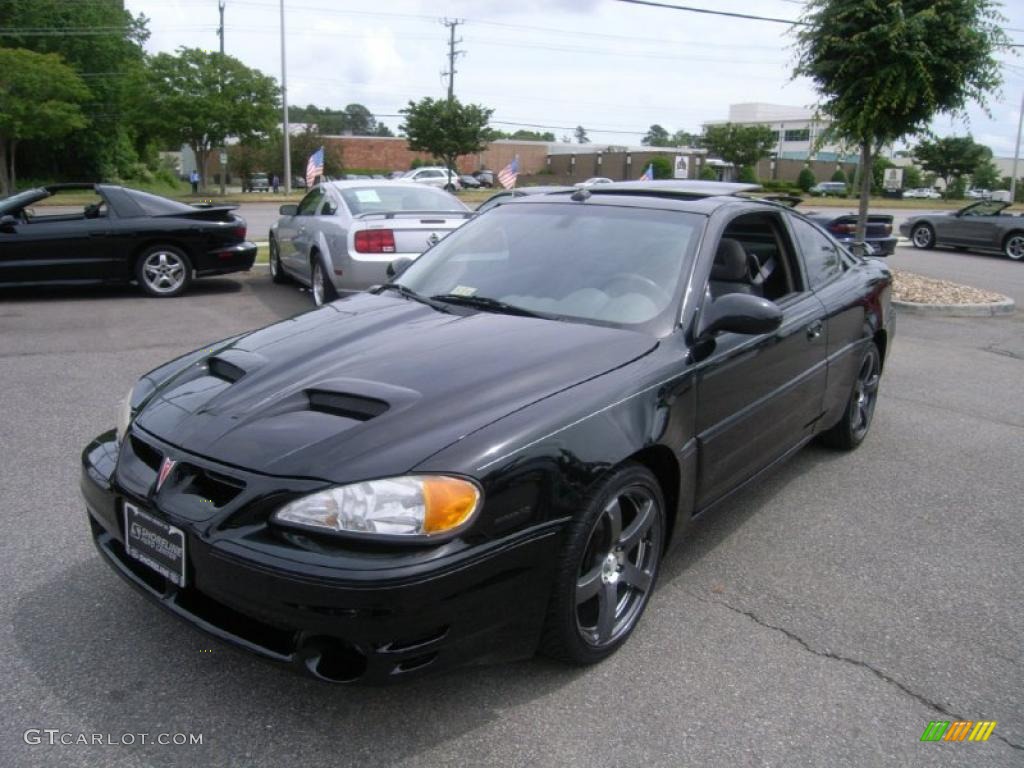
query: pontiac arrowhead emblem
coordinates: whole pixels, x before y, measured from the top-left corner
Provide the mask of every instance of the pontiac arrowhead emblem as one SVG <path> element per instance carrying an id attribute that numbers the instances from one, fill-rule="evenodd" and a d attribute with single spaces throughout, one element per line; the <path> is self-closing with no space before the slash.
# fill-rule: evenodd
<path id="1" fill-rule="evenodd" d="M 158 492 L 173 470 L 177 462 L 165 456 L 161 465 L 156 483 L 155 490 Z"/>

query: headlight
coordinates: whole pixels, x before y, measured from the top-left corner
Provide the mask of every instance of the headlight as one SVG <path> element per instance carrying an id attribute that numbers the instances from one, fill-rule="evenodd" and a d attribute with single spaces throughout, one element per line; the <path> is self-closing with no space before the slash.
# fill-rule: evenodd
<path id="1" fill-rule="evenodd" d="M 127 394 L 119 406 L 117 415 L 116 428 L 116 438 L 119 445 L 125 435 L 130 425 L 133 413 L 131 404 L 134 386 Z"/>
<path id="2" fill-rule="evenodd" d="M 368 535 L 425 538 L 455 532 L 467 526 L 479 508 L 481 495 L 479 488 L 472 482 L 456 477 L 428 475 L 413 475 L 363 482 L 334 488 L 306 496 L 288 504 L 273 515 L 274 521 L 326 532 L 344 532 Z"/>

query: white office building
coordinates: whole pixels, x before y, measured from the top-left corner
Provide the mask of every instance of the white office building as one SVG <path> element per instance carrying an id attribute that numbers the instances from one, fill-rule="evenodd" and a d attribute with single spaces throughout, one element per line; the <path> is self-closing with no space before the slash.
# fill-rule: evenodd
<path id="1" fill-rule="evenodd" d="M 775 151 L 778 158 L 785 159 L 857 162 L 859 158 L 855 149 L 827 143 L 816 149 L 815 145 L 823 131 L 828 127 L 829 122 L 809 108 L 755 102 L 730 105 L 727 120 L 710 121 L 703 124 L 704 129 L 711 125 L 730 123 L 745 125 L 767 125 L 777 132 L 777 143 Z"/>

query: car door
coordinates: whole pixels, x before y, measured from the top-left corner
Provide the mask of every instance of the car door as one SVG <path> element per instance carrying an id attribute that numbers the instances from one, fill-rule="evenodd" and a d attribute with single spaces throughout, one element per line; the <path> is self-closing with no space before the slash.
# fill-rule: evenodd
<path id="1" fill-rule="evenodd" d="M 868 322 L 869 308 L 863 294 L 861 272 L 858 268 L 859 260 L 844 253 L 834 240 L 814 224 L 794 215 L 787 217 L 799 251 L 809 286 L 817 295 L 825 310 L 825 334 L 827 353 L 827 367 L 824 412 L 834 414 L 839 412 L 846 403 L 859 367 L 864 346 L 871 338 Z"/>
<path id="2" fill-rule="evenodd" d="M 14 224 L 12 231 L 0 234 L 0 245 L 4 252 L 3 282 L 67 282 L 100 280 L 112 277 L 116 261 L 107 206 L 98 197 L 90 217 L 86 217 L 81 205 L 73 206 L 74 211 L 69 209 L 37 207 L 34 214 Z"/>
<path id="3" fill-rule="evenodd" d="M 826 344 L 823 306 L 808 286 L 780 212 L 741 215 L 727 226 L 716 247 L 720 253 L 725 239 L 739 242 L 752 258 L 748 287 L 737 283 L 737 289 L 774 300 L 782 311 L 782 324 L 775 333 L 756 335 L 721 333 L 711 342 L 713 349 L 698 363 L 696 425 L 698 460 L 697 508 L 705 508 L 772 463 L 799 447 L 813 434 L 813 427 L 822 412 L 826 375 Z M 705 293 L 704 302 L 712 301 L 721 286 L 712 280 Z"/>
<path id="4" fill-rule="evenodd" d="M 998 235 L 1001 221 L 999 213 L 1007 204 L 991 201 L 983 201 L 971 206 L 951 217 L 951 230 L 954 236 L 947 239 L 947 242 L 954 242 L 960 245 L 983 248 L 996 247 L 1001 239 Z"/>
<path id="5" fill-rule="evenodd" d="M 282 256 L 290 271 L 308 280 L 310 279 L 309 249 L 313 238 L 313 226 L 314 218 L 324 196 L 323 188 L 318 186 L 309 192 L 299 204 L 296 214 L 293 218 L 289 252 L 287 257 Z"/>

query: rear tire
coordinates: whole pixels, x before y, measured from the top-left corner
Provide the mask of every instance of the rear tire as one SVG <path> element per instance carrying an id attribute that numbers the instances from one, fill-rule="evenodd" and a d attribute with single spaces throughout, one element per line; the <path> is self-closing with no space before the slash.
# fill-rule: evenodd
<path id="1" fill-rule="evenodd" d="M 626 642 L 638 623 L 654 587 L 661 560 L 665 531 L 664 501 L 659 484 L 653 474 L 644 467 L 630 463 L 613 472 L 589 497 L 582 514 L 568 525 L 563 549 L 558 563 L 540 647 L 542 654 L 573 664 L 590 665 L 607 658 Z"/>
<path id="2" fill-rule="evenodd" d="M 1020 261 L 1024 256 L 1024 232 L 1011 232 L 1004 241 L 1004 253 L 1011 259 Z"/>
<path id="3" fill-rule="evenodd" d="M 852 391 L 843 415 L 836 425 L 820 435 L 821 442 L 830 447 L 842 450 L 851 450 L 859 446 L 868 433 L 877 401 L 877 395 L 880 381 L 881 359 L 877 345 L 872 343 L 864 353 Z"/>
<path id="4" fill-rule="evenodd" d="M 919 224 L 912 229 L 910 234 L 912 243 L 916 249 L 931 249 L 935 243 L 935 234 L 933 228 L 927 224 Z"/>
<path id="5" fill-rule="evenodd" d="M 154 245 L 145 249 L 136 260 L 135 274 L 138 284 L 148 296 L 160 298 L 169 298 L 181 295 L 188 287 L 192 278 L 192 266 L 185 252 L 175 246 L 165 245 Z"/>
<path id="6" fill-rule="evenodd" d="M 332 282 L 323 267 L 319 254 L 314 252 L 312 256 L 311 279 L 311 292 L 315 306 L 320 306 L 333 301 L 338 298 L 338 294 Z"/>
<path id="7" fill-rule="evenodd" d="M 277 284 L 284 284 L 290 281 L 281 264 L 279 248 L 275 238 L 271 236 L 269 240 L 269 270 L 272 281 Z"/>

